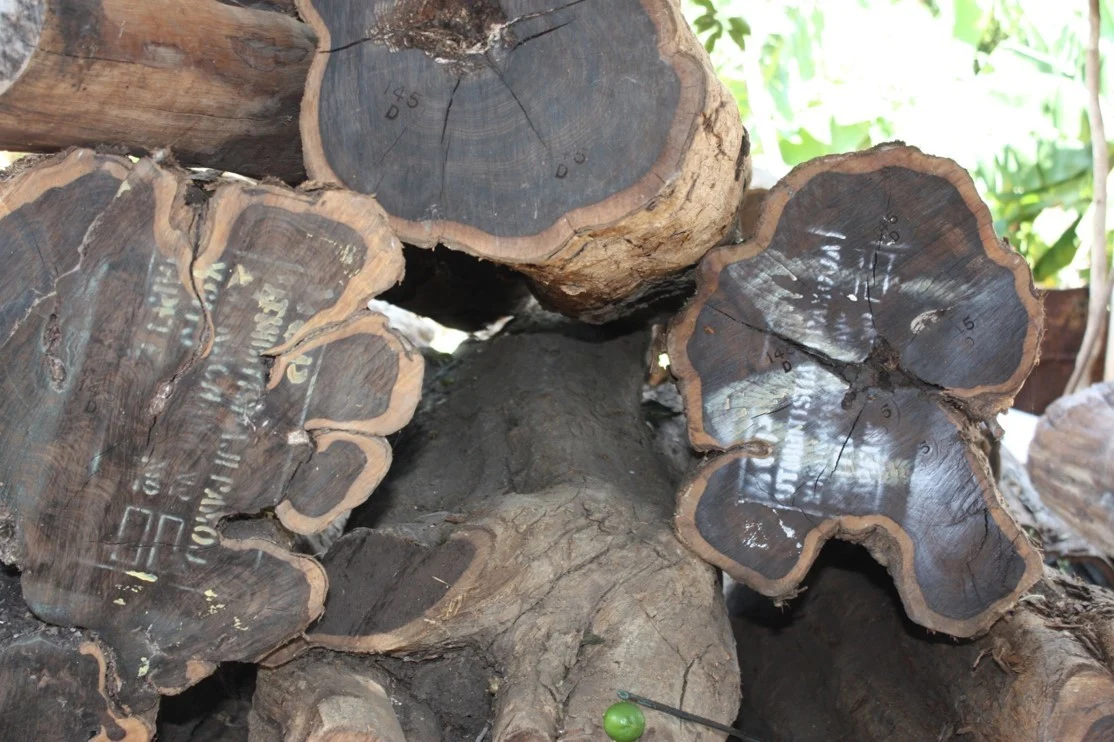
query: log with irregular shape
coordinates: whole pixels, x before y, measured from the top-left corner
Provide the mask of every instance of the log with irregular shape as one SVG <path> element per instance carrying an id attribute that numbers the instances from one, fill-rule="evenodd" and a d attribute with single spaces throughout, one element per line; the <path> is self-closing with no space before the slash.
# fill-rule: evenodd
<path id="1" fill-rule="evenodd" d="M 21 597 L 18 576 L 0 570 L 0 740 L 95 740 L 99 742 L 147 742 L 153 735 L 153 710 L 145 717 L 133 716 L 118 706 L 113 695 L 119 684 L 110 650 L 86 632 L 47 626 L 30 614 Z"/>
<path id="2" fill-rule="evenodd" d="M 139 155 L 167 148 L 184 164 L 199 165 L 260 177 L 270 175 L 292 182 L 304 179 L 298 124 L 299 105 L 316 40 L 308 27 L 286 14 L 257 8 L 276 6 L 292 11 L 292 0 L 238 7 L 246 3 L 207 0 L 0 0 L 0 150 L 51 152 L 69 147 L 106 145 Z"/>
<path id="3" fill-rule="evenodd" d="M 402 276 L 401 247 L 372 199 L 338 191 L 295 192 L 281 187 L 220 181 L 208 194 L 178 171 L 80 150 L 33 166 L 0 186 L 0 250 L 9 265 L 0 281 L 0 470 L 0 560 L 20 566 L 24 594 L 34 613 L 48 622 L 97 630 L 116 651 L 126 699 L 182 690 L 211 672 L 218 661 L 253 661 L 303 630 L 322 610 L 327 578 L 318 564 L 245 527 L 243 516 L 270 512 L 295 533 L 313 533 L 367 498 L 387 470 L 391 452 L 384 438 L 407 422 L 420 394 L 423 360 L 366 303 Z"/>
<path id="4" fill-rule="evenodd" d="M 686 402 L 691 442 L 700 450 L 722 452 L 705 463 L 680 493 L 677 524 L 682 539 L 703 556 L 768 596 L 791 597 L 824 542 L 833 536 L 864 543 L 892 573 L 911 617 L 925 626 L 962 637 L 983 632 L 1039 577 L 1041 559 L 1002 506 L 981 444 L 989 434 L 989 418 L 1006 407 L 1034 364 L 1042 316 L 1025 261 L 994 236 L 990 215 L 969 177 L 954 163 L 902 145 L 885 145 L 866 152 L 820 159 L 795 169 L 768 194 L 756 237 L 746 244 L 716 249 L 700 265 L 697 295 L 672 328 L 668 352 Z"/>
<path id="5" fill-rule="evenodd" d="M 302 133 L 309 176 L 377 196 L 403 240 L 428 247 L 438 243 L 513 266 L 530 276 L 543 299 L 559 309 L 599 322 L 625 311 L 623 302 L 653 292 L 653 284 L 693 264 L 728 232 L 749 174 L 749 148 L 735 105 L 673 0 L 386 0 L 299 0 L 299 10 L 320 38 L 302 109 Z"/>
<path id="6" fill-rule="evenodd" d="M 715 572 L 684 549 L 669 526 L 674 476 L 655 449 L 640 407 L 646 336 L 572 338 L 563 334 L 587 330 L 562 326 L 558 331 L 503 335 L 467 351 L 437 379 L 414 422 L 398 441 L 398 465 L 374 502 L 352 515 L 356 527 L 335 543 L 323 559 L 331 584 L 323 619 L 306 634 L 305 643 L 343 652 L 405 654 L 413 661 L 471 651 L 476 655 L 457 676 L 489 676 L 427 702 L 442 719 L 440 707 L 457 695 L 496 688 L 491 733 L 494 740 L 602 739 L 601 718 L 621 687 L 726 723 L 734 717 L 738 701 L 736 662 Z M 650 721 L 649 737 L 662 740 L 713 740 L 722 736 L 659 714 Z M 286 729 L 314 714 L 299 703 L 285 709 Z M 267 661 L 278 664 L 300 648 L 292 645 Z M 462 739 L 462 733 L 419 739 Z M 408 685 L 420 697 L 419 682 Z"/>
<path id="7" fill-rule="evenodd" d="M 1061 398 L 1049 406 L 1038 423 L 1029 451 L 1027 466 L 1033 483 L 1043 502 L 1090 542 L 1108 556 L 1114 556 L 1114 381 L 1093 385 L 1076 394 Z"/>

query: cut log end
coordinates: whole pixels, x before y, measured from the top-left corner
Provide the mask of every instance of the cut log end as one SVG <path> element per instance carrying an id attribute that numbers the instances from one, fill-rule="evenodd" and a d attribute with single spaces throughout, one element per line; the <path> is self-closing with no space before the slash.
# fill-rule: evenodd
<path id="1" fill-rule="evenodd" d="M 1002 507 L 983 451 L 990 416 L 1007 406 L 1034 364 L 1042 316 L 1024 261 L 998 241 L 970 180 L 957 165 L 901 145 L 886 145 L 864 153 L 822 159 L 796 169 L 768 195 L 755 239 L 741 246 L 716 249 L 701 264 L 697 297 L 674 325 L 669 354 L 684 393 L 692 441 L 699 449 L 728 451 L 702 467 L 682 492 L 677 521 L 683 539 L 704 556 L 763 593 L 791 596 L 826 538 L 839 537 L 864 543 L 891 570 L 911 617 L 928 627 L 963 637 L 985 631 L 1040 574 L 1040 557 Z"/>
<path id="2" fill-rule="evenodd" d="M 318 34 L 320 51 L 311 68 L 300 121 L 310 177 L 376 195 L 403 240 L 420 246 L 445 245 L 525 270 L 562 311 L 597 309 L 637 291 L 642 284 L 691 265 L 727 232 L 749 173 L 749 152 L 736 108 L 675 5 L 668 0 L 620 0 L 603 4 L 549 1 L 510 18 L 499 3 L 438 0 L 385 0 L 350 4 L 300 0 L 302 14 Z"/>
<path id="3" fill-rule="evenodd" d="M 18 577 L 0 572 L 0 738 L 15 740 L 93 740 L 121 742 L 147 742 L 155 733 L 149 718 L 131 715 L 118 707 L 112 696 L 119 683 L 110 651 L 95 639 L 77 630 L 48 627 L 30 615 L 21 597 Z"/>
<path id="4" fill-rule="evenodd" d="M 368 497 L 390 465 L 390 450 L 384 438 L 407 422 L 420 396 L 423 360 L 366 302 L 402 277 L 401 248 L 372 199 L 334 191 L 301 192 L 223 180 L 208 195 L 180 172 L 77 149 L 0 183 L 0 255 L 8 268 L 0 279 L 0 376 L 9 393 L 0 398 L 0 432 L 6 444 L 0 455 L 0 515 L 9 526 L 0 536 L 0 552 L 21 568 L 24 593 L 34 613 L 53 623 L 99 630 L 116 652 L 127 698 L 179 691 L 205 677 L 221 660 L 256 660 L 301 631 L 322 612 L 327 578 L 318 564 L 268 540 L 233 536 L 241 519 L 271 508 L 291 530 L 313 534 Z"/>
<path id="5" fill-rule="evenodd" d="M 1111 509 L 1111 501 L 1114 497 L 1114 382 L 1094 384 L 1075 394 L 1061 398 L 1049 406 L 1038 423 L 1029 451 L 1027 466 L 1034 485 L 1045 504 L 1106 555 L 1114 555 L 1114 514 Z"/>

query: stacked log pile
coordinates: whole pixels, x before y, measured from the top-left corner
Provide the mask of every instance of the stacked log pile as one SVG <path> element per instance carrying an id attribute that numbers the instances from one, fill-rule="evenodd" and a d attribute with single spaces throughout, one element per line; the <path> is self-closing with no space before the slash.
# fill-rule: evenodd
<path id="1" fill-rule="evenodd" d="M 145 0 L 0 0 L 0 148 L 33 152 L 0 177 L 0 739 L 79 740 L 576 740 L 601 739 L 603 713 L 621 688 L 724 725 L 736 722 L 761 739 L 1106 739 L 1114 735 L 1113 597 L 1054 568 L 1112 583 L 1102 490 L 1106 388 L 1051 408 L 1029 463 L 1038 496 L 1016 463 L 999 464 L 996 415 L 1007 408 L 1037 359 L 1043 315 L 1025 262 L 993 233 L 990 215 L 959 166 L 898 143 L 804 164 L 767 192 L 749 192 L 750 147 L 735 105 L 673 0 Z M 468 332 L 500 324 L 448 357 L 418 347 L 368 303 L 392 300 Z M 647 740 L 722 740 L 721 730 L 648 710 Z M 861 543 L 889 575 L 833 558 L 828 539 Z M 732 578 L 731 614 L 718 567 Z"/>

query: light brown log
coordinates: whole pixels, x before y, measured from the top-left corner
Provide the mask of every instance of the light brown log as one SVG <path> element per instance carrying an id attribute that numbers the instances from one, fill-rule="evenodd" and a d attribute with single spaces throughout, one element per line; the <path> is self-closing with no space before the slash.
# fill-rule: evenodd
<path id="1" fill-rule="evenodd" d="M 1078 393 L 1060 399 L 1049 406 L 1039 422 L 1029 450 L 1027 466 L 1033 483 L 1045 504 L 1107 555 L 1114 555 L 1114 382 L 1095 384 Z"/>
<path id="2" fill-rule="evenodd" d="M 1109 588 L 1114 588 L 1114 564 L 1103 549 L 1090 541 L 1045 504 L 1033 485 L 1024 465 L 1003 447 L 1000 452 L 1000 461 L 998 487 L 1006 507 L 1027 535 L 1043 552 L 1046 564 L 1056 565 L 1065 572 L 1074 573 L 1089 582 Z"/>
<path id="3" fill-rule="evenodd" d="M 715 452 L 680 491 L 677 520 L 678 533 L 691 548 L 738 579 L 772 597 L 791 597 L 829 537 L 864 543 L 891 572 L 911 617 L 926 626 L 962 637 L 984 632 L 1040 576 L 1040 557 L 1002 507 L 985 454 L 993 415 L 1006 408 L 1033 366 L 1041 332 L 1041 311 L 1025 261 L 994 235 L 990 215 L 968 175 L 954 163 L 895 142 L 864 152 L 818 159 L 797 168 L 767 194 L 755 237 L 742 245 L 716 248 L 699 264 L 697 294 L 670 332 L 669 357 L 685 400 L 691 442 L 699 450 Z"/>
<path id="4" fill-rule="evenodd" d="M 300 101 L 315 42 L 311 29 L 288 15 L 209 0 L 0 0 L 0 149 L 45 152 L 76 146 L 106 145 L 135 154 L 168 149 L 182 164 L 199 165 L 258 177 L 271 175 L 293 183 L 304 178 L 297 122 Z"/>
<path id="5" fill-rule="evenodd" d="M 387 0 L 336 2 L 299 0 L 299 10 L 320 38 L 302 109 L 301 127 L 310 177 L 376 195 L 403 241 L 428 248 L 438 243 L 517 268 L 531 278 L 543 303 L 594 322 L 607 321 L 643 304 L 658 283 L 687 268 L 728 233 L 750 172 L 749 144 L 733 98 L 715 75 L 707 55 L 673 0 L 546 1 L 539 3 L 512 3 L 489 0 Z"/>
<path id="6" fill-rule="evenodd" d="M 371 662 L 324 651 L 308 653 L 283 666 L 275 669 L 261 668 L 249 720 L 249 742 L 408 742 L 392 703 L 390 677 Z M 428 735 L 414 738 L 433 742 Z"/>

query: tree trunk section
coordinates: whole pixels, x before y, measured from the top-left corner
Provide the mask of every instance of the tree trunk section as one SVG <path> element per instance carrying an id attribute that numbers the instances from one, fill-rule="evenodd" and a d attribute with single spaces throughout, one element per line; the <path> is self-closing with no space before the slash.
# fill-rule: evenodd
<path id="1" fill-rule="evenodd" d="M 70 147 L 107 145 L 137 155 L 168 149 L 183 164 L 205 166 L 257 177 L 271 175 L 293 183 L 305 178 L 296 120 L 315 41 L 311 29 L 288 15 L 209 0 L 0 0 L 0 127 L 0 149 L 48 152 Z"/>
<path id="2" fill-rule="evenodd" d="M 125 700 L 142 708 L 157 693 L 176 693 L 209 674 L 220 661 L 254 661 L 303 630 L 322 610 L 327 580 L 316 561 L 292 553 L 268 526 L 272 517 L 244 519 L 266 510 L 295 533 L 314 533 L 368 497 L 390 464 L 386 437 L 407 422 L 418 400 L 424 362 L 366 306 L 370 298 L 401 278 L 401 248 L 372 199 L 336 191 L 300 191 L 221 180 L 205 192 L 180 172 L 80 149 L 23 171 L 0 186 L 0 254 L 6 267 L 0 286 L 0 468 L 0 561 L 20 567 L 23 592 L 34 613 L 50 623 L 95 629 L 116 652 Z"/>
<path id="3" fill-rule="evenodd" d="M 1049 406 L 1039 422 L 1029 450 L 1028 469 L 1034 485 L 1045 504 L 1107 555 L 1114 555 L 1114 383 L 1099 383 L 1091 386 L 1079 393 L 1061 398 Z"/>
<path id="4" fill-rule="evenodd" d="M 680 492 L 677 525 L 682 539 L 704 557 L 768 596 L 791 597 L 826 539 L 836 537 L 863 543 L 892 573 L 911 618 L 930 628 L 963 637 L 985 632 L 1040 575 L 1041 559 L 1003 508 L 986 457 L 993 415 L 1005 408 L 1034 365 L 1042 316 L 1025 261 L 993 235 L 990 216 L 966 173 L 950 160 L 929 157 L 905 145 L 884 145 L 867 152 L 819 159 L 796 169 L 767 195 L 756 237 L 743 245 L 718 248 L 701 263 L 697 295 L 670 332 L 669 356 L 685 400 L 691 440 L 698 449 L 715 452 Z"/>
<path id="5" fill-rule="evenodd" d="M 604 3 L 558 0 L 537 3 L 458 0 L 376 0 L 372 2 L 299 0 L 299 10 L 320 38 L 302 108 L 302 135 L 310 177 L 376 195 L 403 241 L 429 248 L 437 243 L 512 266 L 530 276 L 543 303 L 595 323 L 609 320 L 640 304 L 655 284 L 691 265 L 729 231 L 750 171 L 749 146 L 735 105 L 673 0 L 614 0 Z"/>
<path id="6" fill-rule="evenodd" d="M 146 742 L 153 736 L 153 709 L 146 717 L 132 716 L 119 707 L 112 696 L 119 684 L 112 652 L 86 632 L 47 626 L 31 615 L 21 596 L 18 576 L 0 569 L 0 738 L 7 740 L 80 740 Z"/>
<path id="7" fill-rule="evenodd" d="M 353 515 L 353 522 L 376 525 L 346 533 L 323 559 L 332 585 L 323 619 L 306 635 L 306 644 L 342 651 L 406 655 L 419 662 L 467 649 L 479 657 L 468 665 L 481 677 L 458 692 L 494 689 L 494 740 L 600 739 L 602 714 L 621 687 L 723 722 L 733 719 L 738 702 L 734 654 L 715 574 L 678 543 L 669 524 L 674 476 L 655 449 L 640 404 L 647 337 L 574 339 L 561 332 L 586 332 L 560 325 L 554 332 L 511 333 L 469 349 L 434 381 L 421 411 L 399 440 L 397 475 L 386 482 L 373 503 Z M 647 717 L 656 740 L 721 739 L 719 735 L 660 714 Z M 271 662 L 291 656 L 299 648 L 291 647 Z"/>
<path id="8" fill-rule="evenodd" d="M 982 742 L 1098 742 L 1114 735 L 1114 679 L 1109 662 L 1112 595 L 1050 571 L 1019 605 L 979 640 L 943 641 L 907 621 L 885 575 L 859 554 L 832 548 L 807 584 L 809 589 L 787 610 L 772 610 L 766 600 L 740 587 L 732 599 L 743 680 L 747 692 L 742 711 L 743 726 L 769 742 L 811 739 L 932 741 L 973 738 Z"/>

